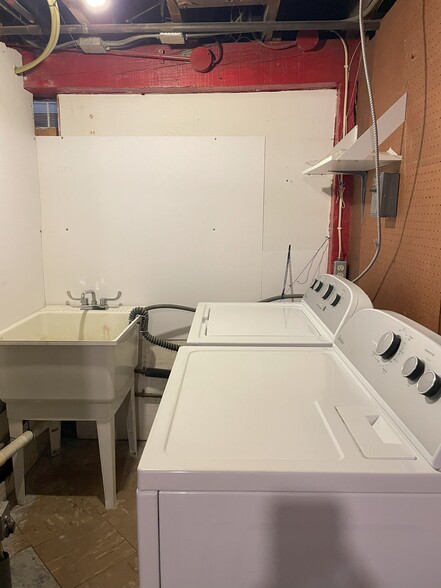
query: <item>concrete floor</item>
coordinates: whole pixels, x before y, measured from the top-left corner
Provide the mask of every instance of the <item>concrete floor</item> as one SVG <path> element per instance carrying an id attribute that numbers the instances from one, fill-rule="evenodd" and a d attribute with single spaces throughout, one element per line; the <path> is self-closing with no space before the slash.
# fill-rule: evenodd
<path id="1" fill-rule="evenodd" d="M 25 506 L 13 506 L 11 513 L 17 524 L 17 531 L 3 543 L 4 549 L 10 553 L 14 588 L 78 588 L 138 588 L 136 521 L 136 467 L 143 448 L 141 444 L 137 460 L 129 455 L 127 441 L 117 442 L 117 506 L 107 512 L 104 507 L 98 446 L 96 441 L 69 439 L 62 439 L 62 454 L 53 458 L 43 455 L 26 476 L 27 497 Z"/>

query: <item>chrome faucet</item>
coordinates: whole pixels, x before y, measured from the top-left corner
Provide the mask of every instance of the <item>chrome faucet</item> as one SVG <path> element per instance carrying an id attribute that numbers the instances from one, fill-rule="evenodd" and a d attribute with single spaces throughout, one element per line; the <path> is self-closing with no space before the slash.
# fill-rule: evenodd
<path id="1" fill-rule="evenodd" d="M 110 298 L 102 297 L 98 304 L 95 291 L 91 289 L 87 289 L 82 292 L 80 298 L 76 298 L 72 296 L 71 291 L 67 291 L 67 295 L 70 300 L 77 301 L 81 302 L 80 309 L 83 310 L 106 310 L 109 308 L 108 301 L 115 301 L 121 298 L 122 292 L 118 290 L 116 297 Z M 68 301 L 67 304 L 71 304 Z M 89 294 L 90 296 L 90 301 L 89 298 Z"/>
<path id="2" fill-rule="evenodd" d="M 98 305 L 96 297 L 95 291 L 91 289 L 87 289 L 89 290 L 84 290 L 81 294 L 80 300 L 81 302 L 81 309 L 93 309 Z M 89 303 L 87 295 L 89 294 L 91 295 L 91 299 L 90 303 Z"/>

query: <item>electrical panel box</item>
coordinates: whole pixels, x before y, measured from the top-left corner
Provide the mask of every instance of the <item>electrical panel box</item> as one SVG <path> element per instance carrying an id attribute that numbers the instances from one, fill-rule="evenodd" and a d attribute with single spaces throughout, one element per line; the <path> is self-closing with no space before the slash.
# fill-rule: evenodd
<path id="1" fill-rule="evenodd" d="M 380 217 L 396 217 L 397 213 L 398 198 L 400 175 L 399 173 L 381 172 L 380 175 Z M 371 215 L 375 216 L 377 208 L 377 200 L 376 196 L 377 192 L 375 182 L 375 178 L 372 187 L 371 210 Z"/>

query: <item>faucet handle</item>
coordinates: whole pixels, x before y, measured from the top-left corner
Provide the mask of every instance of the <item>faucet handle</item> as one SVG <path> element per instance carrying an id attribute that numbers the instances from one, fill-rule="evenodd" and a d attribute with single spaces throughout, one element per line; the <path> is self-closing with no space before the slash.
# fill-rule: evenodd
<path id="1" fill-rule="evenodd" d="M 69 299 L 73 301 L 83 301 L 83 295 L 82 295 L 78 298 L 73 297 L 71 293 L 71 291 L 68 291 L 66 292 Z"/>
<path id="2" fill-rule="evenodd" d="M 115 301 L 120 299 L 122 295 L 122 291 L 118 291 L 117 295 L 114 297 L 106 297 L 100 298 L 100 306 L 107 306 L 108 301 Z"/>

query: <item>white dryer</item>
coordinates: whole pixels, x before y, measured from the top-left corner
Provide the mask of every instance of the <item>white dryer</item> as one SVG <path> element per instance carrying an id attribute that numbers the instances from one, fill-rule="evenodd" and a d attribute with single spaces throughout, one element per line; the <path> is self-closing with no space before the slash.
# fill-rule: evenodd
<path id="1" fill-rule="evenodd" d="M 141 588 L 440 588 L 441 582 L 441 423 L 441 337 L 398 315 L 370 309 L 355 314 L 341 330 L 333 347 L 181 347 L 138 469 L 138 533 Z"/>
<path id="2" fill-rule="evenodd" d="M 325 274 L 314 280 L 301 300 L 296 302 L 250 303 L 198 303 L 187 341 L 188 345 L 272 345 L 283 346 L 287 345 L 330 346 L 342 325 L 356 312 L 364 308 L 372 308 L 371 301 L 362 289 L 348 280 Z"/>

